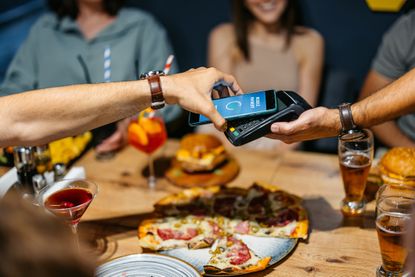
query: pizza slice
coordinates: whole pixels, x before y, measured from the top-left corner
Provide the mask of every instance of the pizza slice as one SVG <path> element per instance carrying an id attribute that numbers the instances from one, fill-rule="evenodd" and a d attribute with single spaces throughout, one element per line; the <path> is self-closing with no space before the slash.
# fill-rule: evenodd
<path id="1" fill-rule="evenodd" d="M 162 215 L 173 216 L 194 214 L 192 215 L 207 215 L 211 213 L 211 202 L 214 195 L 220 191 L 220 186 L 215 186 L 213 187 L 206 188 L 202 188 L 194 187 L 196 188 L 187 189 L 182 191 L 165 197 L 158 201 L 154 206 L 156 212 Z"/>
<path id="2" fill-rule="evenodd" d="M 232 219 L 227 221 L 227 224 L 224 228 L 227 233 L 233 233 L 267 237 L 292 238 L 299 238 L 306 239 L 308 235 L 308 219 L 305 210 L 300 206 L 292 206 L 288 208 L 283 208 L 278 211 L 267 215 L 260 215 L 253 219 L 246 220 L 240 219 Z"/>
<path id="3" fill-rule="evenodd" d="M 271 260 L 271 257 L 266 257 L 262 258 L 258 256 L 251 250 L 248 247 L 243 241 L 231 236 L 227 236 L 218 240 L 213 247 L 211 251 L 212 256 L 207 265 L 204 265 L 204 270 L 205 274 L 220 275 L 227 275 L 236 273 L 241 274 L 259 271 L 265 269 Z"/>
<path id="4" fill-rule="evenodd" d="M 145 220 L 139 225 L 138 234 L 140 246 L 153 250 L 165 250 L 177 248 L 187 247 L 191 249 L 197 249 L 211 246 L 217 237 L 223 235 L 223 230 L 216 221 L 209 217 L 195 216 L 187 216 L 185 217 L 169 217 L 157 219 L 151 219 Z"/>

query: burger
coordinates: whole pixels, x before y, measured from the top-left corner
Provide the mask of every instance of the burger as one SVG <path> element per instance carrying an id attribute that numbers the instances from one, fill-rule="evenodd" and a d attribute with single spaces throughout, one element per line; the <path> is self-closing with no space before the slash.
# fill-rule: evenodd
<path id="1" fill-rule="evenodd" d="M 210 171 L 216 168 L 221 164 L 227 159 L 227 154 L 224 147 L 221 142 L 217 137 L 211 135 L 205 134 L 189 134 L 184 137 L 181 141 L 180 148 L 176 154 L 176 160 L 180 163 L 182 168 L 186 171 L 191 173 L 195 172 L 199 172 Z"/>
<path id="2" fill-rule="evenodd" d="M 382 158 L 379 163 L 379 169 L 384 183 L 392 183 L 396 184 L 398 183 L 411 185 L 415 185 L 415 148 L 403 147 L 395 147 L 386 152 Z"/>

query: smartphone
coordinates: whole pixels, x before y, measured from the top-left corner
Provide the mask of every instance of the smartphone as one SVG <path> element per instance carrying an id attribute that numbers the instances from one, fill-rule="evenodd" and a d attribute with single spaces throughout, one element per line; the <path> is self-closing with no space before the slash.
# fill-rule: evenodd
<path id="1" fill-rule="evenodd" d="M 271 114 L 277 111 L 277 98 L 274 90 L 268 90 L 264 91 L 260 91 L 222 98 L 212 100 L 215 106 L 215 107 L 222 116 L 227 120 L 233 120 L 264 115 Z M 206 117 L 202 115 L 194 113 L 190 113 L 189 118 L 189 126 L 196 126 L 211 123 L 211 121 Z"/>
<path id="2" fill-rule="evenodd" d="M 278 108 L 276 112 L 270 115 L 260 116 L 240 120 L 230 121 L 228 123 L 228 128 L 225 132 L 225 136 L 233 145 L 238 146 L 242 145 L 257 139 L 271 132 L 270 127 L 274 122 L 288 122 L 296 119 L 305 111 L 312 108 L 299 94 L 292 91 L 277 91 L 276 94 L 278 104 Z"/>

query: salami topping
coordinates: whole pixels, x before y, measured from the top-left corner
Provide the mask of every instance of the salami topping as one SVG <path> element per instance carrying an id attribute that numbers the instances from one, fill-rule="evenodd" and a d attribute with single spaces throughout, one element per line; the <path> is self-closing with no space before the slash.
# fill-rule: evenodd
<path id="1" fill-rule="evenodd" d="M 177 230 L 167 229 L 157 229 L 157 233 L 163 241 L 164 240 L 174 239 L 181 240 L 189 240 L 197 236 L 198 234 L 197 230 L 194 228 L 187 228 L 185 232 Z"/>
<path id="2" fill-rule="evenodd" d="M 236 232 L 242 234 L 248 234 L 249 232 L 249 222 L 247 221 L 243 221 L 241 222 L 240 222 L 236 225 L 234 229 L 235 231 Z"/>
<path id="3" fill-rule="evenodd" d="M 228 238 L 229 241 L 232 241 L 233 245 L 230 247 L 229 251 L 226 255 L 227 258 L 230 258 L 230 264 L 235 265 L 240 265 L 248 261 L 251 257 L 250 252 L 247 246 L 241 241 L 233 238 L 231 239 Z"/>

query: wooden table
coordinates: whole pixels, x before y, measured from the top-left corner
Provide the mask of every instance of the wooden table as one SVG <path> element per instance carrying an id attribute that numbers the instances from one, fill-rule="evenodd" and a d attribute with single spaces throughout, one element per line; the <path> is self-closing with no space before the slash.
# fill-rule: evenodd
<path id="1" fill-rule="evenodd" d="M 369 204 L 367 213 L 363 217 L 353 221 L 345 221 L 339 211 L 339 203 L 344 195 L 342 182 L 339 173 L 337 156 L 302 152 L 287 152 L 274 157 L 266 153 L 235 148 L 231 151 L 241 164 L 240 175 L 229 185 L 247 187 L 257 180 L 275 184 L 287 191 L 303 197 L 310 216 L 312 232 L 307 243 L 300 242 L 291 256 L 276 266 L 250 276 L 374 276 L 376 268 L 381 262 L 374 222 L 373 202 Z M 138 222 L 153 210 L 152 204 L 166 195 L 181 190 L 163 179 L 159 179 L 156 190 L 148 190 L 146 181 L 142 176 L 142 171 L 147 165 L 147 157 L 135 149 L 127 148 L 110 161 L 96 161 L 93 151 L 89 153 L 76 164 L 86 167 L 87 177 L 99 183 L 99 194 L 84 216 L 80 225 L 81 236 L 88 240 L 93 241 L 102 261 L 133 253 L 141 253 L 136 234 Z M 158 154 L 159 158 L 156 168 L 161 169 L 168 167 L 168 158 L 174 155 L 179 144 L 171 140 Z"/>

